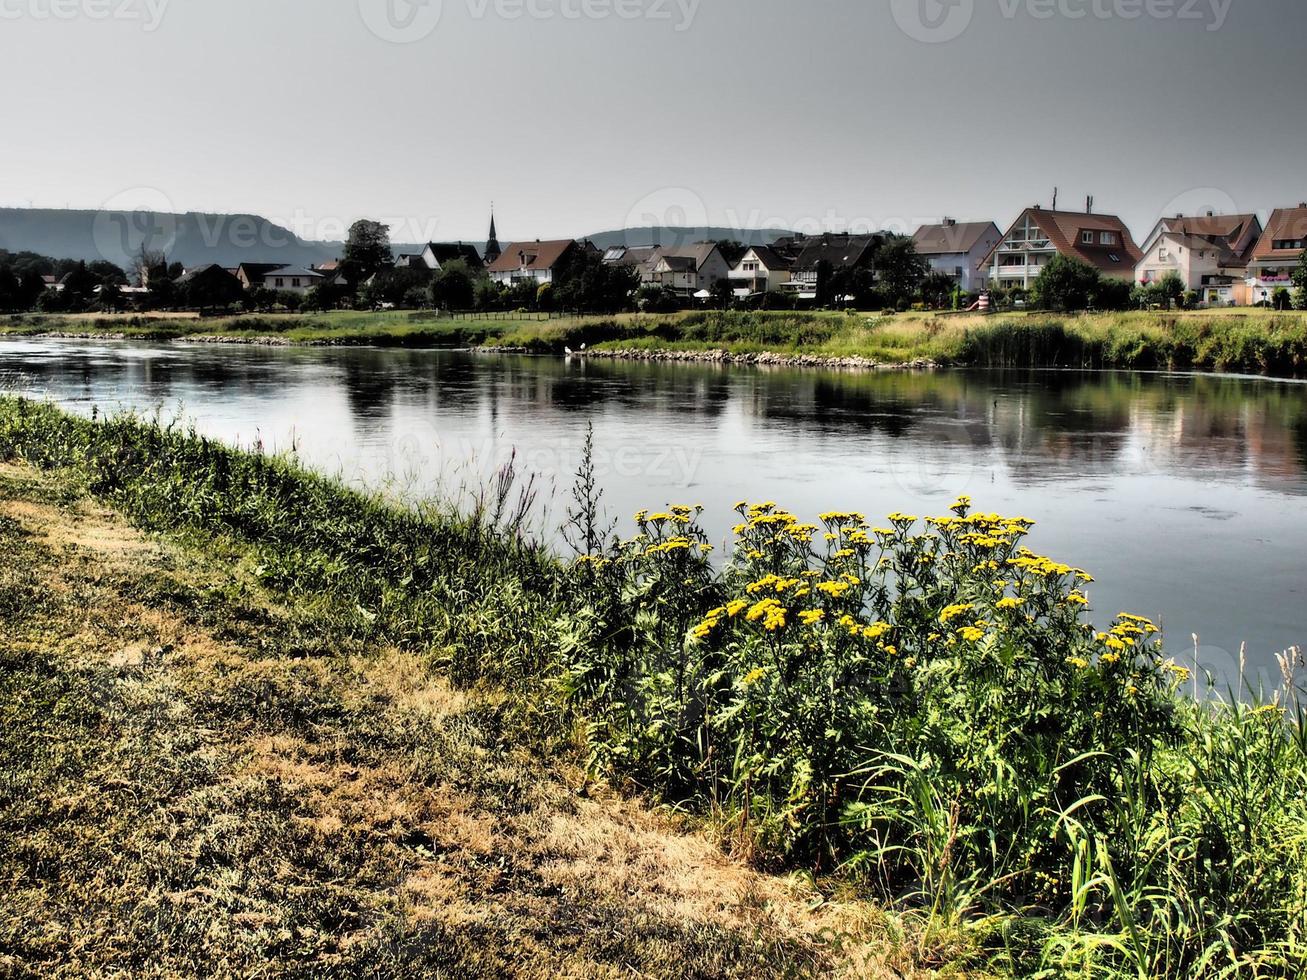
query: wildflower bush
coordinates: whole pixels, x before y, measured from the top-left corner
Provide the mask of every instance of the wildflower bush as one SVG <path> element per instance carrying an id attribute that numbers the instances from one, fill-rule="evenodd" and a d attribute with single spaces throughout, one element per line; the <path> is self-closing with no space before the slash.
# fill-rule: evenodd
<path id="1" fill-rule="evenodd" d="M 1043 927 L 1032 968 L 1138 970 L 1144 975 L 1207 975 L 1204 955 L 1283 965 L 1302 955 L 1306 875 L 1301 828 L 1283 841 L 1252 846 L 1247 835 L 1275 800 L 1294 799 L 1305 764 L 1301 719 L 1289 739 L 1280 708 L 1264 709 L 1250 722 L 1237 706 L 1198 706 L 1178 691 L 1189 672 L 1165 660 L 1154 624 L 1124 613 L 1098 631 L 1086 622 L 1088 574 L 1026 548 L 1033 521 L 974 512 L 964 497 L 944 517 L 895 514 L 877 528 L 859 513 L 827 513 L 810 525 L 773 504 L 740 504 L 733 549 L 719 572 L 712 567 L 698 507 L 636 516 L 637 535 L 577 561 L 571 572 L 576 605 L 587 609 L 587 633 L 562 664 L 565 692 L 588 725 L 593 763 L 628 775 L 674 799 L 698 801 L 745 831 L 760 857 L 850 871 L 878 894 L 955 927 L 974 915 L 1043 909 Z M 1268 782 L 1228 788 L 1223 770 L 1254 765 Z"/>

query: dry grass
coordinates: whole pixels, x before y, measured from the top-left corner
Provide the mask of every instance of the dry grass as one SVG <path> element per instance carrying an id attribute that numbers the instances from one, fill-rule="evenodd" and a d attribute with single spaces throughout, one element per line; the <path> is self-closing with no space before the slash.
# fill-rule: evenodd
<path id="1" fill-rule="evenodd" d="M 0 828 L 0 975 L 89 976 L 124 975 L 505 976 L 538 977 L 908 975 L 903 942 L 889 944 L 881 916 L 860 903 L 831 901 L 801 879 L 770 876 L 727 857 L 703 834 L 589 781 L 567 761 L 541 758 L 507 739 L 496 694 L 458 692 L 433 671 L 428 653 L 374 648 L 329 635 L 308 609 L 266 592 L 220 544 L 202 549 L 145 538 L 59 479 L 5 466 L 0 475 Z"/>

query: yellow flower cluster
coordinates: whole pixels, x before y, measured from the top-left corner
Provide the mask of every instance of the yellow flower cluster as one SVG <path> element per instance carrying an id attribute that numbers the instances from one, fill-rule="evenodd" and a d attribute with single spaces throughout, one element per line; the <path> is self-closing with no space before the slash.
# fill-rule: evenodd
<path id="1" fill-rule="evenodd" d="M 660 544 L 649 546 L 644 553 L 649 556 L 685 551 L 690 551 L 693 546 L 692 542 L 687 538 L 681 537 L 676 537 Z"/>
<path id="2" fill-rule="evenodd" d="M 986 634 L 984 630 L 978 627 L 972 626 L 962 628 L 958 631 L 958 635 L 966 642 L 971 643 L 976 643 L 983 639 Z"/>
<path id="3" fill-rule="evenodd" d="M 811 626 L 816 625 L 824 620 L 826 613 L 822 610 L 807 610 L 799 613 L 799 616 L 804 625 Z"/>
<path id="4" fill-rule="evenodd" d="M 776 632 L 785 628 L 787 613 L 785 608 L 774 598 L 768 598 L 757 603 L 750 609 L 746 617 L 749 622 L 762 622 L 763 627 L 770 632 Z"/>
<path id="5" fill-rule="evenodd" d="M 771 574 L 750 584 L 745 589 L 751 595 L 757 595 L 764 592 L 771 591 L 781 594 L 791 590 L 797 589 L 803 584 L 800 578 L 786 578 Z"/>
<path id="6" fill-rule="evenodd" d="M 1018 556 L 1009 560 L 1008 564 L 1012 567 L 1027 571 L 1040 576 L 1051 578 L 1061 578 L 1072 574 L 1076 571 L 1070 566 L 1056 562 L 1046 557 L 1035 554 L 1028 549 L 1023 548 L 1018 551 Z"/>
<path id="7" fill-rule="evenodd" d="M 940 623 L 946 625 L 952 621 L 974 610 L 974 605 L 970 604 L 958 604 L 946 607 L 941 613 L 939 619 Z"/>
<path id="8" fill-rule="evenodd" d="M 856 512 L 843 512 L 833 511 L 819 515 L 821 521 L 828 524 L 836 524 L 840 525 L 857 524 L 859 525 L 865 523 L 866 519 L 864 514 Z"/>
<path id="9" fill-rule="evenodd" d="M 833 598 L 838 598 L 842 597 L 849 592 L 852 587 L 851 584 L 845 581 L 830 581 L 818 583 L 816 586 L 817 591 Z"/>

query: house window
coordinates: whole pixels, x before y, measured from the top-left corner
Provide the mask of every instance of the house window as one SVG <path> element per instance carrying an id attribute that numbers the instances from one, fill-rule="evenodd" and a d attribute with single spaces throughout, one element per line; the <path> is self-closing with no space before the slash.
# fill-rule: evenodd
<path id="1" fill-rule="evenodd" d="M 275 281 L 276 288 L 284 288 L 284 279 L 278 277 Z"/>
<path id="2" fill-rule="evenodd" d="M 1273 245 L 1275 250 L 1303 250 L 1304 246 L 1304 239 L 1281 239 L 1279 240 L 1274 240 Z"/>
<path id="3" fill-rule="evenodd" d="M 1165 247 L 1159 250 L 1158 257 L 1160 261 L 1168 261 L 1169 257 L 1169 252 Z"/>
<path id="4" fill-rule="evenodd" d="M 1115 253 L 1109 253 L 1109 258 L 1111 262 L 1116 263 L 1120 263 L 1121 259 L 1119 255 Z"/>
<path id="5" fill-rule="evenodd" d="M 1100 244 L 1108 246 L 1113 246 L 1117 244 L 1117 237 L 1115 232 L 1105 231 L 1100 234 Z"/>
<path id="6" fill-rule="evenodd" d="M 1093 235 L 1092 231 L 1084 231 L 1082 234 L 1082 244 L 1093 244 Z"/>

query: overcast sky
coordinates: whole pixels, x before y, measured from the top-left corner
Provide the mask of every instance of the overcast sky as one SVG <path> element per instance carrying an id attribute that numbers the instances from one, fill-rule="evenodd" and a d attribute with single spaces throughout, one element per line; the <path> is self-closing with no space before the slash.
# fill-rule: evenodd
<path id="1" fill-rule="evenodd" d="M 392 221 L 396 240 L 483 239 L 493 199 L 502 239 L 574 236 L 631 224 L 708 222 L 739 227 L 911 227 L 943 215 L 1006 222 L 1060 186 L 1062 206 L 1079 208 L 1092 192 L 1098 210 L 1120 213 L 1141 237 L 1160 214 L 1209 207 L 1261 211 L 1307 199 L 1307 3 L 1302 0 L 425 0 L 0 0 L 0 83 L 3 87 L 0 204 L 254 212 L 288 223 L 307 238 L 334 237 L 356 216 Z"/>

